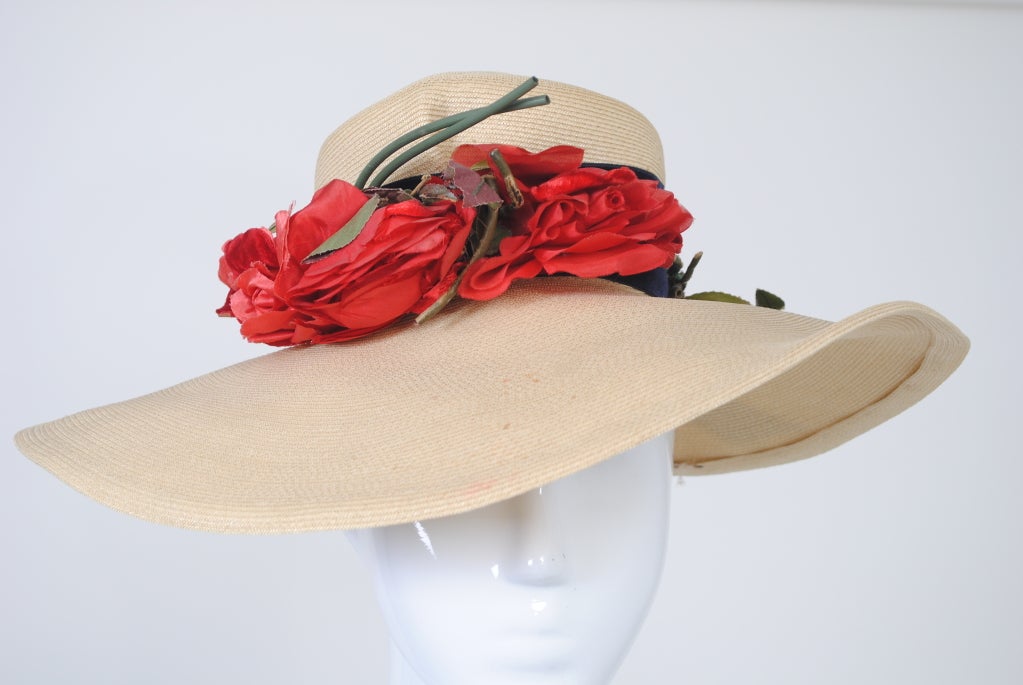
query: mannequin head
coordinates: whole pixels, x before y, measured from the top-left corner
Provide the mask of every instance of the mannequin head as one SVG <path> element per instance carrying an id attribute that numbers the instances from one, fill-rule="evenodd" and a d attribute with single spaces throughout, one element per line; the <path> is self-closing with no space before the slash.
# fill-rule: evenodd
<path id="1" fill-rule="evenodd" d="M 353 531 L 348 535 L 374 577 L 378 598 L 394 644 L 404 661 L 426 683 L 588 683 L 608 681 L 623 659 L 649 608 L 661 573 L 666 542 L 673 433 L 667 433 L 600 464 L 511 499 L 467 513 L 401 525 Z"/>

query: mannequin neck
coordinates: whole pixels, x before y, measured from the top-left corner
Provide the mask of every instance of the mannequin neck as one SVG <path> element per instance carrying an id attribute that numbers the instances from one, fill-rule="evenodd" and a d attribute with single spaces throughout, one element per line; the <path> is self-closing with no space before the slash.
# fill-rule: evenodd
<path id="1" fill-rule="evenodd" d="M 411 667 L 407 662 L 402 654 L 392 641 L 389 648 L 390 652 L 390 674 L 389 685 L 427 685 Z"/>

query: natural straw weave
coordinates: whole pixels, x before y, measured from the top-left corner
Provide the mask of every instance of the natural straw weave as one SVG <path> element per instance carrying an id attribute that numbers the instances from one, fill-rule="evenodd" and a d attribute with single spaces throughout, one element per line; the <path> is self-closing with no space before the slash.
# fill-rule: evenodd
<path id="1" fill-rule="evenodd" d="M 821 453 L 894 416 L 931 392 L 959 365 L 969 347 L 966 337 L 938 314 L 913 302 L 879 305 L 836 323 L 744 305 L 654 298 L 600 279 L 542 278 L 515 284 L 507 294 L 485 303 L 457 301 L 424 326 L 401 323 L 372 336 L 347 343 L 288 349 L 244 362 L 143 397 L 87 411 L 22 431 L 15 437 L 20 450 L 73 487 L 107 505 L 152 521 L 202 530 L 265 533 L 379 526 L 454 514 L 505 499 L 585 468 L 676 428 L 675 468 L 683 474 L 719 473 L 783 463 Z M 531 133 L 520 112 L 498 116 L 469 138 L 539 147 L 565 142 L 584 146 L 597 162 L 615 160 L 662 174 L 659 144 L 645 119 L 618 102 L 568 86 L 543 82 L 538 90 L 551 95 L 542 130 Z M 331 173 L 351 179 L 375 148 L 422 122 L 490 101 L 519 82 L 518 77 L 461 75 L 439 76 L 400 92 L 346 124 L 324 146 L 318 185 Z M 401 173 L 413 175 L 426 168 L 419 163 Z M 594 126 L 573 118 L 588 111 Z"/>
<path id="2" fill-rule="evenodd" d="M 619 101 L 576 86 L 545 80 L 528 95 L 548 95 L 553 104 L 494 116 L 431 149 L 398 169 L 390 180 L 414 177 L 443 170 L 456 146 L 467 143 L 501 143 L 538 151 L 554 145 L 571 145 L 585 149 L 584 161 L 631 166 L 651 172 L 664 182 L 664 162 L 660 138 L 651 123 L 635 109 Z M 489 104 L 523 82 L 527 77 L 485 72 L 439 74 L 420 80 L 364 110 L 344 123 L 329 136 L 321 148 L 316 170 L 315 184 L 317 188 L 336 178 L 353 182 L 367 161 L 379 150 L 403 133 L 450 115 Z"/>

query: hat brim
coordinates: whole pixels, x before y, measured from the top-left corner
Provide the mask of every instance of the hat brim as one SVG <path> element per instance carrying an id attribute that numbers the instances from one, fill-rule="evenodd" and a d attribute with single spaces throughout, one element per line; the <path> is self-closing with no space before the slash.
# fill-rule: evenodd
<path id="1" fill-rule="evenodd" d="M 503 500 L 585 468 L 669 430 L 676 429 L 675 468 L 681 474 L 709 474 L 774 465 L 819 454 L 896 415 L 932 391 L 959 365 L 969 346 L 964 335 L 936 312 L 912 302 L 878 305 L 836 323 L 744 305 L 651 298 L 603 279 L 543 278 L 519 283 L 503 296 L 487 303 L 459 301 L 424 326 L 402 324 L 352 343 L 287 349 L 238 364 L 142 397 L 86 411 L 21 431 L 15 441 L 25 454 L 77 490 L 113 508 L 157 523 L 218 532 L 274 533 L 381 526 L 454 514 Z"/>

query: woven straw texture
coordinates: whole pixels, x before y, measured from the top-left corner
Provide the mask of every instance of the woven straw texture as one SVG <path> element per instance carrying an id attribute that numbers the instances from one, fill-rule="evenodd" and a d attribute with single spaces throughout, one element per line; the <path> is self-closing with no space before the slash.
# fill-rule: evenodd
<path id="1" fill-rule="evenodd" d="M 222 532 L 269 533 L 378 526 L 453 514 L 500 501 L 594 464 L 676 427 L 675 465 L 680 474 L 718 473 L 777 464 L 821 453 L 888 419 L 927 395 L 955 369 L 967 351 L 967 338 L 939 315 L 915 303 L 882 304 L 836 323 L 742 305 L 650 298 L 621 285 L 599 280 L 547 278 L 517 284 L 507 294 L 488 303 L 459 302 L 422 327 L 402 324 L 357 342 L 277 351 L 134 400 L 90 410 L 22 431 L 16 438 L 20 450 L 76 489 L 116 509 L 159 523 Z"/>
<path id="2" fill-rule="evenodd" d="M 394 180 L 443 171 L 455 147 L 468 143 L 499 143 L 518 146 L 534 152 L 556 145 L 572 145 L 585 149 L 585 162 L 625 165 L 650 171 L 664 182 L 664 160 L 659 136 L 650 122 L 633 108 L 619 101 L 582 88 L 553 81 L 543 80 L 527 96 L 548 94 L 551 104 L 494 116 L 431 149 L 398 169 L 390 179 Z M 352 117 L 330 135 L 321 148 L 316 170 L 315 184 L 318 189 L 334 178 L 353 182 L 374 154 L 402 134 L 447 116 L 489 104 L 522 83 L 527 77 L 485 72 L 481 73 L 451 73 L 432 76 L 410 85 Z"/>

